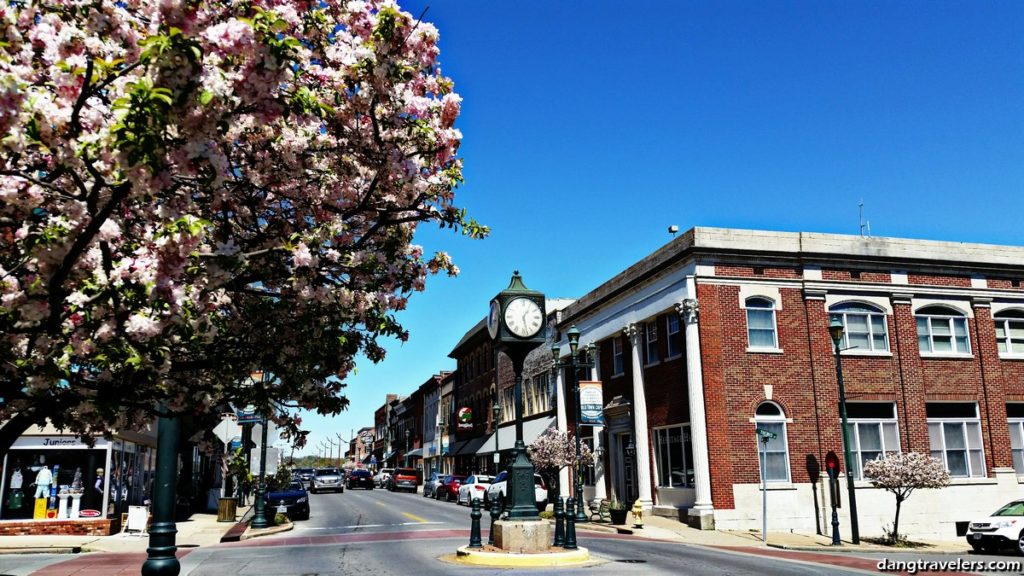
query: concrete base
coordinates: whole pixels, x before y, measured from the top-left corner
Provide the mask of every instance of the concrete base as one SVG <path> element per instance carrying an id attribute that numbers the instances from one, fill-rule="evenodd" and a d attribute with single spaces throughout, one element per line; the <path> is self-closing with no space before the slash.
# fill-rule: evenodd
<path id="1" fill-rule="evenodd" d="M 685 521 L 690 527 L 702 530 L 715 530 L 715 523 L 713 511 L 709 510 L 702 510 L 690 509 Z"/>
<path id="2" fill-rule="evenodd" d="M 494 541 L 495 547 L 507 552 L 524 553 L 547 552 L 551 546 L 553 539 L 551 523 L 546 520 L 533 520 L 529 521 L 513 520 L 500 520 L 494 523 L 495 536 Z"/>
<path id="3" fill-rule="evenodd" d="M 454 562 L 479 566 L 504 567 L 544 567 L 569 566 L 585 564 L 590 561 L 589 551 L 581 547 L 575 550 L 552 549 L 546 552 L 521 554 L 505 552 L 497 552 L 474 549 L 465 546 L 458 548 Z"/>

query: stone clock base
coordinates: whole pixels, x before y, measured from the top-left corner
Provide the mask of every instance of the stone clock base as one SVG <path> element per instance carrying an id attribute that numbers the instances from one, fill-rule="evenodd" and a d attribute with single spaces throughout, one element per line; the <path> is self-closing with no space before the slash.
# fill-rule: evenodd
<path id="1" fill-rule="evenodd" d="M 549 550 L 553 538 L 551 524 L 546 520 L 500 520 L 495 522 L 494 529 L 495 533 L 494 542 L 495 547 L 506 551 L 519 553 L 540 552 L 545 552 Z"/>

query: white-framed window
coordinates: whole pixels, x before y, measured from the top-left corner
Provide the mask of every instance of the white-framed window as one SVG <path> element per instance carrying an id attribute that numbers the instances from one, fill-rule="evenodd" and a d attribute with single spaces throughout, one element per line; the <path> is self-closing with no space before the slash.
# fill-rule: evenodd
<path id="1" fill-rule="evenodd" d="M 931 451 L 931 455 L 944 463 L 951 477 L 985 477 L 987 473 L 985 466 L 980 422 L 977 404 L 972 402 L 930 402 L 925 404 Z"/>
<path id="2" fill-rule="evenodd" d="M 966 317 L 953 309 L 941 306 L 927 306 L 917 311 L 915 318 L 920 349 L 921 353 L 950 354 L 967 354 L 971 353 Z"/>
<path id="3" fill-rule="evenodd" d="M 1005 310 L 995 315 L 994 321 L 998 350 L 1001 355 L 1024 355 L 1024 310 Z"/>
<path id="4" fill-rule="evenodd" d="M 765 401 L 758 405 L 755 411 L 755 423 L 757 428 L 774 433 L 775 437 L 769 440 L 766 444 L 762 444 L 759 436 L 755 435 L 758 453 L 760 469 L 766 482 L 790 482 L 790 471 L 788 455 L 788 445 L 786 433 L 786 421 L 784 412 L 778 404 L 770 401 Z"/>
<path id="5" fill-rule="evenodd" d="M 669 313 L 666 317 L 667 358 L 673 358 L 681 355 L 683 351 L 683 344 L 682 333 L 680 327 L 680 316 L 675 313 Z"/>
<path id="6" fill-rule="evenodd" d="M 777 342 L 775 308 L 773 300 L 761 297 L 752 297 L 745 300 L 748 337 L 748 344 L 750 348 L 774 349 L 778 348 Z"/>
<path id="7" fill-rule="evenodd" d="M 1007 403 L 1006 407 L 1008 420 L 1012 459 L 1014 469 L 1018 475 L 1024 475 L 1024 403 Z"/>
<path id="8" fill-rule="evenodd" d="M 651 365 L 660 361 L 660 357 L 658 347 L 658 333 L 656 320 L 645 323 L 644 341 L 645 343 L 645 365 Z"/>
<path id="9" fill-rule="evenodd" d="M 656 478 L 658 487 L 667 488 L 694 488 L 692 446 L 689 423 L 653 429 L 656 466 Z"/>
<path id="10" fill-rule="evenodd" d="M 501 391 L 501 404 L 502 408 L 500 422 L 506 422 L 513 421 L 515 417 L 514 414 L 514 386 L 509 386 Z"/>
<path id="11" fill-rule="evenodd" d="M 860 351 L 872 351 L 889 352 L 886 315 L 883 311 L 873 306 L 856 302 L 836 304 L 829 309 L 830 320 L 837 318 L 844 324 L 843 340 L 841 344 L 841 349 L 848 349 L 853 348 Z"/>
<path id="12" fill-rule="evenodd" d="M 624 354 L 622 338 L 620 337 L 614 337 L 612 340 L 612 350 L 613 376 L 621 376 L 624 372 Z"/>
<path id="13" fill-rule="evenodd" d="M 898 428 L 894 402 L 847 402 L 848 427 L 851 449 L 854 459 L 854 478 L 861 479 L 863 465 L 869 461 L 900 451 Z"/>

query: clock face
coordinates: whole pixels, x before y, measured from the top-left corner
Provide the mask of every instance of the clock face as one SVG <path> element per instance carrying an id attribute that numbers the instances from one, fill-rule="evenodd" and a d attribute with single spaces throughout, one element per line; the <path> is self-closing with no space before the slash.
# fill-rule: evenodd
<path id="1" fill-rule="evenodd" d="M 489 334 L 492 339 L 497 337 L 500 319 L 500 303 L 496 300 L 492 300 L 490 304 L 490 309 L 487 321 L 487 326 Z"/>
<path id="2" fill-rule="evenodd" d="M 539 332 L 543 324 L 543 315 L 537 303 L 527 298 L 516 298 L 509 302 L 505 307 L 504 320 L 505 324 L 512 333 L 523 338 L 531 337 Z"/>

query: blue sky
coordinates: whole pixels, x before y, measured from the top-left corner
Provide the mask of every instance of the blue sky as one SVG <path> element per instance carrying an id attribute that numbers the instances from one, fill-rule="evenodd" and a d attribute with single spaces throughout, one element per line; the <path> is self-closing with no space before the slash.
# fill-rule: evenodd
<path id="1" fill-rule="evenodd" d="M 370 425 L 387 392 L 409 394 L 435 372 L 455 368 L 447 355 L 465 331 L 485 315 L 489 299 L 506 286 L 514 268 L 521 270 L 527 285 L 552 297 L 578 297 L 670 240 L 667 227 L 713 226 L 858 234 L 858 204 L 862 198 L 873 235 L 1019 245 L 1024 188 L 1024 2 L 780 2 L 433 1 L 425 18 L 440 28 L 441 64 L 465 100 L 458 126 L 464 133 L 465 184 L 457 193 L 458 201 L 493 232 L 487 240 L 477 241 L 423 227 L 416 240 L 429 250 L 448 250 L 463 271 L 457 279 L 433 277 L 399 317 L 411 333 L 408 343 L 390 345 L 387 359 L 377 366 L 364 361 L 347 383 L 351 409 L 333 418 L 304 416 L 312 447 L 325 437 Z M 429 2 L 399 2 L 417 16 Z"/>

